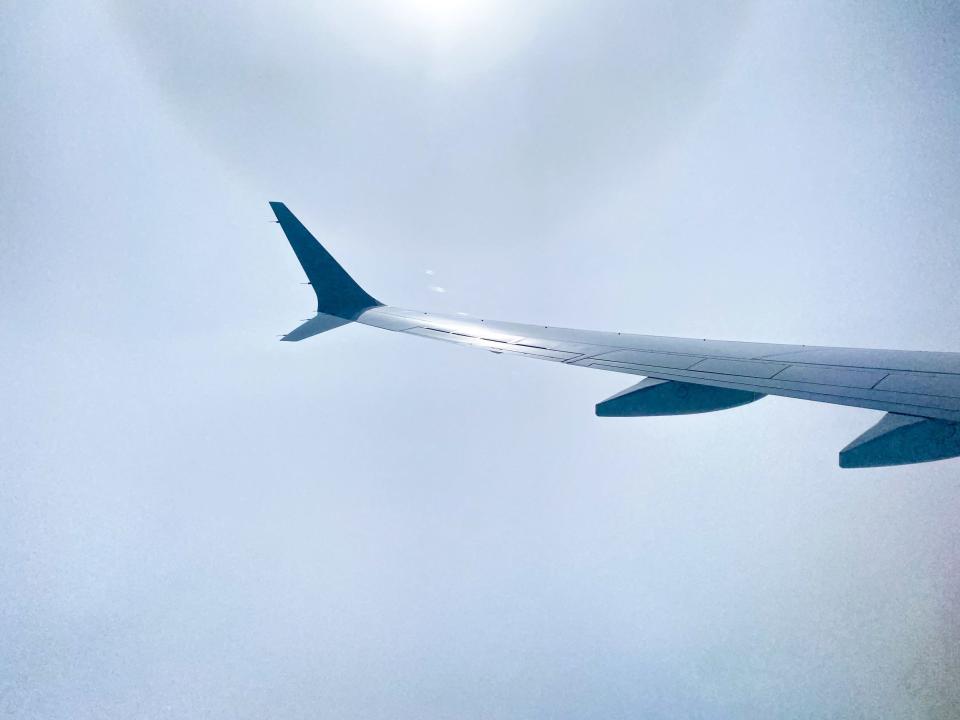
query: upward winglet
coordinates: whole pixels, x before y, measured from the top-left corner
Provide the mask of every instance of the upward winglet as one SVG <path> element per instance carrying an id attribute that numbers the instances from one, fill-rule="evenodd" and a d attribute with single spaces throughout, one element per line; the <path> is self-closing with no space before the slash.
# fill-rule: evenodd
<path id="1" fill-rule="evenodd" d="M 318 312 L 351 321 L 356 319 L 364 310 L 383 305 L 362 289 L 282 202 L 269 202 L 270 206 L 303 268 L 317 296 Z"/>

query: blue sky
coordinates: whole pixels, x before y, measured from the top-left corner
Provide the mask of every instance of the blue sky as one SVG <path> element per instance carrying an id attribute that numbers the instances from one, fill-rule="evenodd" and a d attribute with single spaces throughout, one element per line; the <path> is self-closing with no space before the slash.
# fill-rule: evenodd
<path id="1" fill-rule="evenodd" d="M 375 297 L 397 305 L 554 325 L 748 340 L 958 351 L 960 132 L 956 10 L 948 4 L 764 3 L 532 3 L 520 12 L 501 2 L 362 1 L 348 11 L 322 4 L 169 7 L 51 2 L 10 7 L 2 24 L 0 312 L 0 477 L 0 710 L 14 718 L 186 717 L 493 718 L 950 717 L 960 705 L 958 462 L 854 472 L 838 470 L 835 452 L 878 419 L 878 413 L 775 398 L 713 415 L 647 420 L 594 418 L 593 404 L 626 386 L 621 376 L 491 355 L 352 326 L 297 344 L 276 341 L 312 312 L 312 294 L 266 203 L 282 199 Z"/>

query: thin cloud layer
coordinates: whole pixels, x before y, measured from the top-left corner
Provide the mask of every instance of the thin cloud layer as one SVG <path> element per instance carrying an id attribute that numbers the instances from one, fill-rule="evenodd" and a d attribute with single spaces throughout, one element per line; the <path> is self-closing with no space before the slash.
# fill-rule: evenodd
<path id="1" fill-rule="evenodd" d="M 318 718 L 953 717 L 960 702 L 957 463 L 850 473 L 837 469 L 835 452 L 877 419 L 873 412 L 772 398 L 729 412 L 651 421 L 595 418 L 593 404 L 626 387 L 623 378 L 345 326 L 300 344 L 276 341 L 312 312 L 316 301 L 266 202 L 285 200 L 375 297 L 400 305 L 558 325 L 696 336 L 956 351 L 960 154 L 956 13 L 946 7 L 908 5 L 608 2 L 558 5 L 411 4 L 397 17 L 373 1 L 334 4 L 18 4 L 0 28 L 3 80 L 0 396 L 0 713 L 15 718 Z"/>

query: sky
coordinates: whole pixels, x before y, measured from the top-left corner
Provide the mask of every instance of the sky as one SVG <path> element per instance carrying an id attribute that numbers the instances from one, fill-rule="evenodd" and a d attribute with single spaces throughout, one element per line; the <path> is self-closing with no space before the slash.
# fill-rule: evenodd
<path id="1" fill-rule="evenodd" d="M 630 384 L 623 376 L 495 355 L 351 325 L 296 344 L 276 340 L 312 314 L 315 300 L 266 202 L 283 200 L 372 295 L 394 305 L 561 326 L 755 341 L 959 351 L 960 14 L 952 3 L 754 2 L 670 3 L 471 0 L 359 0 L 354 3 L 8 3 L 0 23 L 0 303 L 0 716 L 15 718 L 800 718 L 955 718 L 960 711 L 960 461 L 850 472 L 837 468 L 837 451 L 880 418 L 877 412 L 772 397 L 732 411 L 676 418 L 595 418 L 592 405 Z"/>

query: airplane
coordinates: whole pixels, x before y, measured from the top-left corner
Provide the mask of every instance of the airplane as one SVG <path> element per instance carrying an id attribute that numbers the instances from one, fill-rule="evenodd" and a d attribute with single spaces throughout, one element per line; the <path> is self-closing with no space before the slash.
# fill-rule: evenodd
<path id="1" fill-rule="evenodd" d="M 670 337 L 559 328 L 416 311 L 383 304 L 363 290 L 282 202 L 269 202 L 317 297 L 317 314 L 281 338 L 292 343 L 354 322 L 382 329 L 509 354 L 643 377 L 638 383 L 595 405 L 597 417 L 644 417 L 702 413 L 737 407 L 774 395 L 879 410 L 887 414 L 839 452 L 840 468 L 865 468 L 918 463 L 960 456 L 960 353 L 809 346 Z"/>

